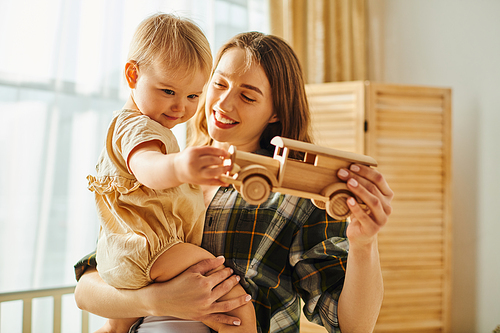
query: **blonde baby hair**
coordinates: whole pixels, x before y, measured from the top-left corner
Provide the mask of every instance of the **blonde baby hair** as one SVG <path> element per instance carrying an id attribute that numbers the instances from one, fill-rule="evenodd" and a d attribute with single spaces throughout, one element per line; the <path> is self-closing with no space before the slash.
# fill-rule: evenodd
<path id="1" fill-rule="evenodd" d="M 131 42 L 127 62 L 134 62 L 138 67 L 150 65 L 159 61 L 167 69 L 176 69 L 181 68 L 193 73 L 198 70 L 202 71 L 206 77 L 209 77 L 212 65 L 212 56 L 209 43 L 202 31 L 200 27 L 188 18 L 182 18 L 172 14 L 162 13 L 157 13 L 148 17 L 141 22 L 137 28 Z"/>

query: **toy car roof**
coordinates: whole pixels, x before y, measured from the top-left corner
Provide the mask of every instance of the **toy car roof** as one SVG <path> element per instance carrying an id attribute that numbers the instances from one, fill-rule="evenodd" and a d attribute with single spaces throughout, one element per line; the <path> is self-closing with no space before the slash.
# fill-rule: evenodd
<path id="1" fill-rule="evenodd" d="M 271 140 L 271 144 L 281 148 L 287 148 L 298 151 L 314 153 L 318 155 L 333 156 L 351 162 L 356 163 L 360 163 L 372 166 L 377 166 L 376 160 L 369 156 L 344 151 L 331 148 L 323 147 L 319 146 L 309 143 L 304 142 L 276 136 Z"/>

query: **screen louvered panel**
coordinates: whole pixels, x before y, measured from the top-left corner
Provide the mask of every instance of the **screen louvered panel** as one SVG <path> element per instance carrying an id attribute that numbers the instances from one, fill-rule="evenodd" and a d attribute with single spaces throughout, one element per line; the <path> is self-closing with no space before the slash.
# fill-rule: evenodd
<path id="1" fill-rule="evenodd" d="M 430 87 L 413 87 L 371 83 L 367 85 L 367 114 L 369 129 L 367 136 L 367 154 L 372 156 L 379 162 L 379 168 L 395 193 L 393 204 L 394 211 L 389 223 L 379 234 L 379 244 L 385 287 L 384 301 L 375 332 L 448 332 L 449 300 L 450 230 L 449 209 L 450 107 L 450 90 Z"/>
<path id="2" fill-rule="evenodd" d="M 313 138 L 315 144 L 326 147 L 359 153 L 364 153 L 364 123 L 365 93 L 363 84 L 359 82 L 344 82 L 340 83 L 307 84 L 306 89 L 307 95 L 311 111 Z M 310 323 L 302 313 L 300 333 L 316 333 L 327 332 L 324 328 L 315 324 Z"/>
<path id="3" fill-rule="evenodd" d="M 385 290 L 383 305 L 375 332 L 449 332 L 450 295 L 451 227 L 450 187 L 451 133 L 451 89 L 395 85 L 366 82 L 339 82 L 322 84 L 309 85 L 307 90 L 312 114 L 314 136 L 317 144 L 334 148 L 364 153 L 375 158 L 379 164 L 378 168 L 384 175 L 394 192 L 393 211 L 388 224 L 379 235 L 379 243 Z M 364 119 L 367 119 L 367 132 L 364 132 Z"/>
<path id="4" fill-rule="evenodd" d="M 306 86 L 310 108 L 311 108 L 313 137 L 315 144 L 322 146 L 359 153 L 363 153 L 364 149 L 364 108 L 365 100 L 363 86 L 358 84 L 349 82 L 339 86 L 338 83 L 310 84 Z"/>

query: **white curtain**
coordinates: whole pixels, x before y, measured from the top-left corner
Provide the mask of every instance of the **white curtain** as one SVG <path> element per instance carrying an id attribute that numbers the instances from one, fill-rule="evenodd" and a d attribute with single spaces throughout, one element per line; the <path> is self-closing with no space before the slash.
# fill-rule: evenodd
<path id="1" fill-rule="evenodd" d="M 268 8 L 266 0 L 56 0 L 0 0 L 0 292 L 63 286 L 75 284 L 72 265 L 80 258 L 94 249 L 98 230 L 92 193 L 87 190 L 86 176 L 92 173 L 103 143 L 105 132 L 113 111 L 123 106 L 127 92 L 121 75 L 130 39 L 137 24 L 148 15 L 159 11 L 170 12 L 189 17 L 197 22 L 208 36 L 214 52 L 228 38 L 241 31 L 254 30 L 268 32 Z M 182 146 L 184 138 L 182 128 L 176 132 Z"/>

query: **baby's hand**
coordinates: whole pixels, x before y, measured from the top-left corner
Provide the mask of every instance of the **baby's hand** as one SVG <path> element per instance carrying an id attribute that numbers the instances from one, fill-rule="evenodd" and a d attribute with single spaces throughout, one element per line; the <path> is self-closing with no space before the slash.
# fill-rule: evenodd
<path id="1" fill-rule="evenodd" d="M 189 183 L 203 185 L 228 185 L 219 179 L 220 176 L 224 174 L 232 168 L 232 165 L 225 165 L 224 160 L 228 157 L 228 153 L 225 149 L 207 146 L 202 147 L 190 147 L 177 154 L 175 158 L 175 171 L 178 180 L 184 183 Z"/>

